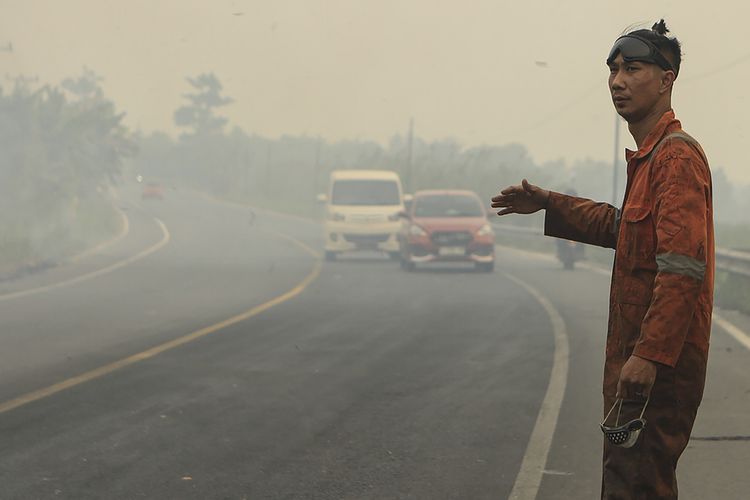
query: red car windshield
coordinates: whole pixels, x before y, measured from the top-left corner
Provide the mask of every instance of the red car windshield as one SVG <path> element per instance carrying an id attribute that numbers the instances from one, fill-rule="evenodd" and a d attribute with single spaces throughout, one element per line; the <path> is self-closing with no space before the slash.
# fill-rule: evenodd
<path id="1" fill-rule="evenodd" d="M 483 216 L 483 211 L 481 205 L 475 197 L 467 195 L 432 195 L 419 197 L 415 200 L 414 217 L 479 217 Z"/>

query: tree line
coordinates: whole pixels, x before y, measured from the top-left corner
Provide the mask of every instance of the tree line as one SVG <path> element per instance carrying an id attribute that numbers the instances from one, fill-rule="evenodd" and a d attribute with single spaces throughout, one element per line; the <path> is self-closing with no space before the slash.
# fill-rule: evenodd
<path id="1" fill-rule="evenodd" d="M 395 133 L 386 145 L 367 140 L 328 141 L 318 137 L 286 135 L 272 139 L 231 127 L 220 111 L 234 100 L 224 94 L 220 79 L 209 72 L 186 78 L 183 104 L 173 112 L 173 120 L 180 133 L 177 138 L 160 131 L 145 133 L 130 130 L 122 123 L 125 115 L 102 91 L 101 78 L 86 68 L 81 74 L 54 85 L 40 85 L 34 79 L 19 77 L 0 87 L 0 241 L 0 261 L 10 254 L 29 254 L 50 243 L 70 239 L 71 228 L 81 209 L 82 201 L 93 199 L 110 186 L 139 174 L 146 178 L 186 184 L 217 194 L 296 211 L 314 211 L 316 194 L 325 191 L 331 170 L 357 168 L 389 169 L 398 172 L 406 182 L 408 191 L 431 188 L 468 188 L 488 199 L 498 188 L 525 178 L 559 191 L 575 190 L 579 195 L 612 202 L 612 164 L 593 160 L 537 162 L 522 144 L 464 146 L 454 139 L 427 141 L 417 136 L 410 140 L 405 133 Z M 750 189 L 731 183 L 720 168 L 713 167 L 717 219 L 732 223 L 747 223 L 746 215 L 750 210 Z M 624 168 L 620 166 L 619 186 L 624 186 Z M 515 218 L 513 223 L 533 223 L 531 219 Z"/>

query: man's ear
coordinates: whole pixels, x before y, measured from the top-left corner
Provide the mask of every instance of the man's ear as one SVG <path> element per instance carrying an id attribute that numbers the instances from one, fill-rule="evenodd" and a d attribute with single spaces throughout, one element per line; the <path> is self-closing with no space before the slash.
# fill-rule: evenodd
<path id="1" fill-rule="evenodd" d="M 659 92 L 664 93 L 670 91 L 676 78 L 675 72 L 671 70 L 667 70 L 662 73 Z"/>

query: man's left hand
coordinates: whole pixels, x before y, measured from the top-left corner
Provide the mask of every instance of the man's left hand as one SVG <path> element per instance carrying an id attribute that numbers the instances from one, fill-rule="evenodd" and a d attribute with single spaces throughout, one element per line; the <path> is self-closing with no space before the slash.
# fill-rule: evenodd
<path id="1" fill-rule="evenodd" d="M 645 400 L 649 395 L 655 381 L 657 373 L 657 368 L 656 363 L 634 355 L 631 355 L 624 365 L 621 371 L 617 389 L 617 398 L 629 400 Z"/>

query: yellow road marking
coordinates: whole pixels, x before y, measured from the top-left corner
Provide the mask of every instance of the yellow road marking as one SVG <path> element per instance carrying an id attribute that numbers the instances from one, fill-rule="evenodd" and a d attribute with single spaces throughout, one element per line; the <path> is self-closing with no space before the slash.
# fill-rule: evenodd
<path id="1" fill-rule="evenodd" d="M 162 232 L 162 239 L 154 245 L 132 256 L 117 262 L 109 266 L 56 283 L 39 287 L 7 293 L 0 296 L 0 302 L 19 298 L 60 288 L 69 286 L 109 273 L 133 263 L 157 251 L 166 245 L 170 240 L 171 236 L 166 226 L 161 220 L 154 218 Z"/>
<path id="2" fill-rule="evenodd" d="M 295 297 L 303 292 L 320 274 L 322 265 L 317 252 L 305 244 L 291 237 L 278 233 L 277 236 L 292 242 L 316 258 L 315 264 L 311 272 L 295 287 L 283 294 L 230 318 L 151 348 L 52 385 L 26 394 L 0 404 L 0 414 L 17 408 L 52 395 L 70 388 L 101 377 L 115 371 L 183 345 L 255 316 Z"/>

